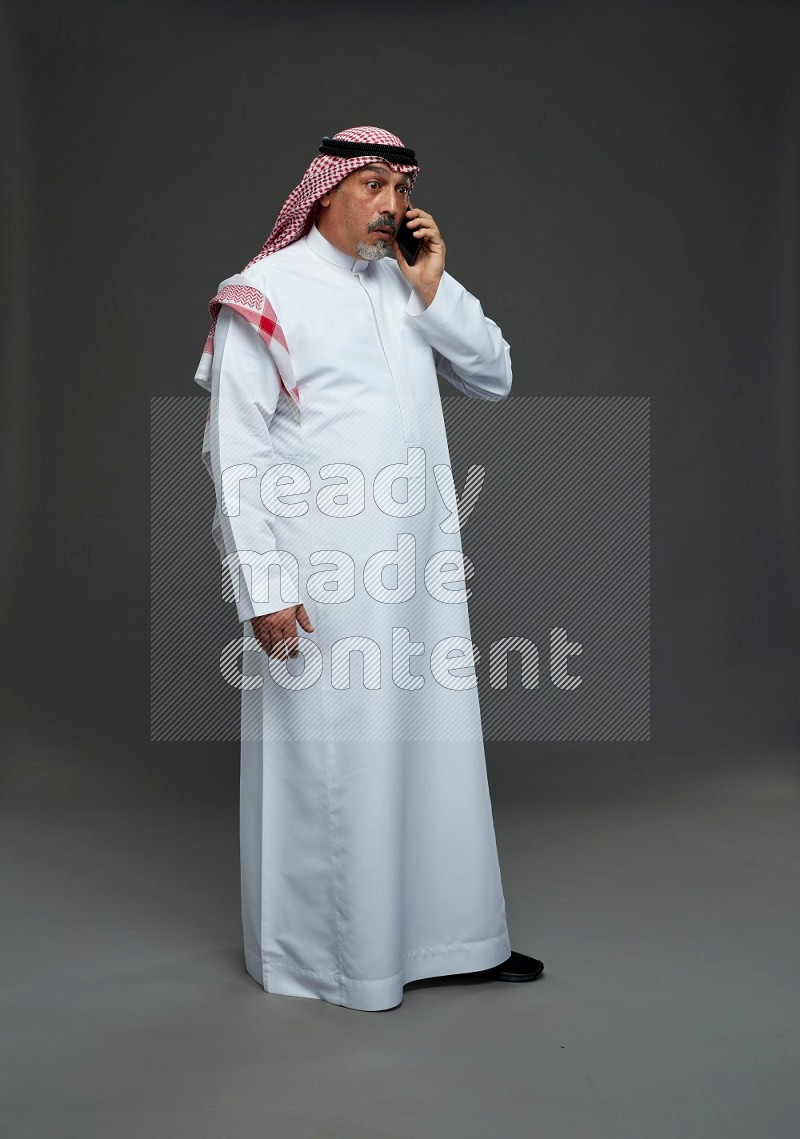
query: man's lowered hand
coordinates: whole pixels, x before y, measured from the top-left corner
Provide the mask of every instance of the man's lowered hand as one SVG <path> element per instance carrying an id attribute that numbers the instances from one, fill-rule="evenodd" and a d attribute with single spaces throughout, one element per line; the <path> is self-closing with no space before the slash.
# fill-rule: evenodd
<path id="1" fill-rule="evenodd" d="M 315 632 L 304 605 L 300 603 L 272 613 L 250 618 L 254 635 L 265 652 L 276 659 L 284 659 L 297 656 L 299 651 L 296 623 L 306 632 Z"/>

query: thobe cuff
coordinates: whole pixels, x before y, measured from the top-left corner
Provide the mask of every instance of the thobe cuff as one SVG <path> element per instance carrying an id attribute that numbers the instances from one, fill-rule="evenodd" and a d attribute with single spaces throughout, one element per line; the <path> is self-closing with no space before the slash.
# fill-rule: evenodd
<path id="1" fill-rule="evenodd" d="M 437 373 L 468 395 L 493 400 L 506 398 L 511 388 L 510 350 L 498 326 L 484 315 L 480 302 L 445 270 L 431 304 L 426 307 L 413 289 L 405 307 L 405 318 L 438 354 L 436 361 Z"/>
<path id="2" fill-rule="evenodd" d="M 430 304 L 426 306 L 416 291 L 412 289 L 405 311 L 408 316 L 416 318 L 422 316 L 426 317 L 425 321 L 418 322 L 418 326 L 423 330 L 429 325 L 433 328 L 446 326 L 451 324 L 456 307 L 461 295 L 467 291 L 450 275 L 445 271 L 442 276 L 433 299 Z"/>

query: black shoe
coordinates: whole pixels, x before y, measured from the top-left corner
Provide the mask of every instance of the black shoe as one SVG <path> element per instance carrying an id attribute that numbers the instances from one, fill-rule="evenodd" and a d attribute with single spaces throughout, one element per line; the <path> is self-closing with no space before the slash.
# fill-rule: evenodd
<path id="1" fill-rule="evenodd" d="M 478 975 L 486 975 L 488 979 L 493 979 L 514 982 L 526 982 L 535 980 L 543 973 L 544 967 L 542 962 L 530 956 L 513 951 L 507 960 L 487 970 L 480 971 Z"/>
<path id="2" fill-rule="evenodd" d="M 535 981 L 543 972 L 544 966 L 542 962 L 532 957 L 512 951 L 511 955 L 504 961 L 488 969 L 421 979 L 405 984 L 406 989 L 444 984 L 473 983 L 496 980 L 515 982 Z"/>

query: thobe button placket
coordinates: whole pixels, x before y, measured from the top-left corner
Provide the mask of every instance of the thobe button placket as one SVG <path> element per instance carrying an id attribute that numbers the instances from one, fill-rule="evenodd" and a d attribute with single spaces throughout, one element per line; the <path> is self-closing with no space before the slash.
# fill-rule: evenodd
<path id="1" fill-rule="evenodd" d="M 406 363 L 398 336 L 393 340 L 390 334 L 392 324 L 383 321 L 379 312 L 380 292 L 377 288 L 374 297 L 370 290 L 370 283 L 375 279 L 369 272 L 371 262 L 361 258 L 352 258 L 332 244 L 314 224 L 305 239 L 310 248 L 323 260 L 340 269 L 349 272 L 351 276 L 362 288 L 369 299 L 379 339 L 393 382 L 401 420 L 404 439 L 407 444 L 419 446 L 420 432 L 416 406 L 411 395 L 411 388 L 405 369 Z"/>
<path id="2" fill-rule="evenodd" d="M 391 339 L 387 347 L 387 337 L 376 304 L 369 287 L 372 277 L 365 273 L 360 273 L 358 279 L 370 301 L 377 330 L 387 363 L 394 382 L 396 396 L 401 417 L 404 440 L 409 445 L 419 445 L 419 425 L 415 406 L 410 396 L 410 387 L 405 370 L 405 365 L 399 340 L 392 344 Z"/>

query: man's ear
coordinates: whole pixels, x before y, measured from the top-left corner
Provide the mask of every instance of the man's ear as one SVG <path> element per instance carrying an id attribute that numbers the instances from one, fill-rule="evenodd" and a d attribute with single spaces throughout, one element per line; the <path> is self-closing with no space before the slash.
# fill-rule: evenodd
<path id="1" fill-rule="evenodd" d="M 332 192 L 328 191 L 319 198 L 318 200 L 323 207 L 327 207 L 330 203 L 332 196 Z"/>

